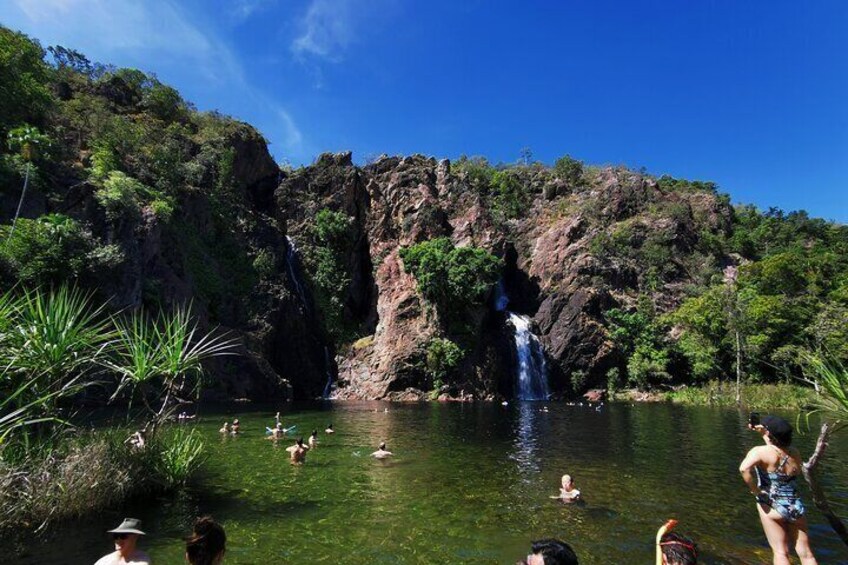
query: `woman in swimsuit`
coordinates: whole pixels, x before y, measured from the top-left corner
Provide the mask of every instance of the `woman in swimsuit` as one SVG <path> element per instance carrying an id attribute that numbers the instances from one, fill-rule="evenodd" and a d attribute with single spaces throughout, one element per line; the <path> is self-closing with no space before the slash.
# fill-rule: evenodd
<path id="1" fill-rule="evenodd" d="M 757 507 L 764 531 L 773 552 L 773 564 L 778 565 L 790 565 L 790 544 L 792 544 L 803 565 L 817 565 L 816 560 L 810 547 L 805 509 L 798 494 L 796 482 L 802 467 L 802 461 L 798 450 L 790 446 L 792 438 L 792 428 L 785 419 L 774 416 L 764 416 L 760 425 L 748 426 L 762 435 L 765 445 L 755 447 L 750 450 L 740 465 L 740 473 L 757 501 Z"/>

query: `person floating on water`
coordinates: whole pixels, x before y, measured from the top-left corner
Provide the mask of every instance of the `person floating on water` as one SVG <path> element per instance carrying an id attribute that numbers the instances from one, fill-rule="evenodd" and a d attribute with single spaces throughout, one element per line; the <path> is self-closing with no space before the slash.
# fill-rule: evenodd
<path id="1" fill-rule="evenodd" d="M 297 464 L 298 465 L 304 463 L 306 458 L 306 454 L 310 447 L 304 445 L 302 436 L 296 440 L 296 444 L 285 449 L 290 453 L 290 461 L 293 465 Z"/>
<path id="2" fill-rule="evenodd" d="M 234 419 L 231 428 L 231 434 L 235 435 L 240 433 L 240 424 L 238 418 Z"/>
<path id="3" fill-rule="evenodd" d="M 697 565 L 697 545 L 690 539 L 675 532 L 671 531 L 677 524 L 677 520 L 671 520 L 667 521 L 658 531 L 656 537 L 656 565 Z"/>
<path id="4" fill-rule="evenodd" d="M 565 503 L 571 503 L 580 501 L 582 498 L 581 492 L 575 486 L 572 478 L 569 474 L 562 475 L 560 494 L 557 496 L 553 496 L 550 498 L 558 499 Z"/>
<path id="5" fill-rule="evenodd" d="M 799 496 L 796 481 L 802 469 L 802 460 L 798 450 L 790 446 L 792 441 L 792 427 L 785 419 L 775 416 L 765 416 L 760 420 L 758 413 L 751 413 L 747 427 L 761 435 L 765 445 L 753 447 L 740 464 L 739 470 L 746 484 L 756 499 L 758 512 L 763 529 L 773 552 L 773 564 L 778 565 L 788 565 L 790 561 L 790 542 L 794 544 L 794 549 L 803 565 L 816 565 L 817 561 L 810 546 L 805 508 Z"/>
<path id="6" fill-rule="evenodd" d="M 331 434 L 335 433 L 333 428 L 333 424 L 331 423 L 330 423 L 325 430 L 326 435 L 327 434 Z"/>
<path id="7" fill-rule="evenodd" d="M 314 449 L 316 446 L 318 442 L 318 433 L 316 429 L 314 429 L 311 434 L 309 440 L 308 439 L 309 448 Z"/>
<path id="8" fill-rule="evenodd" d="M 229 424 L 225 421 L 222 426 L 219 430 L 219 433 L 223 434 L 227 434 L 230 433 Z"/>
<path id="9" fill-rule="evenodd" d="M 392 452 L 386 450 L 386 442 L 381 442 L 378 448 L 378 450 L 372 453 L 371 456 L 380 459 L 384 459 L 393 456 Z"/>

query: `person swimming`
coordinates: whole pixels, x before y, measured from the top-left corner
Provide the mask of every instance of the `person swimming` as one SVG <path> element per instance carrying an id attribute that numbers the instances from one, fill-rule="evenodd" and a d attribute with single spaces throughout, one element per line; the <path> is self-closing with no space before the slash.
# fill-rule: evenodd
<path id="1" fill-rule="evenodd" d="M 580 501 L 582 496 L 580 491 L 575 486 L 572 477 L 567 474 L 563 474 L 561 481 L 561 487 L 559 496 L 552 498 L 557 498 L 566 503 L 570 503 Z"/>
<path id="2" fill-rule="evenodd" d="M 386 442 L 381 442 L 378 448 L 378 450 L 372 453 L 371 456 L 380 459 L 384 459 L 393 456 L 392 452 L 386 450 Z"/>
<path id="3" fill-rule="evenodd" d="M 239 433 L 240 431 L 240 424 L 238 418 L 234 419 L 231 428 L 231 434 L 235 435 Z"/>
<path id="4" fill-rule="evenodd" d="M 318 434 L 317 430 L 314 429 L 311 434 L 309 439 L 308 442 L 310 448 L 315 448 L 318 442 Z"/>
<path id="5" fill-rule="evenodd" d="M 283 437 L 285 433 L 285 431 L 280 422 L 277 422 L 276 426 L 272 429 L 270 428 L 266 428 L 267 435 L 264 439 L 277 440 Z"/>
<path id="6" fill-rule="evenodd" d="M 331 434 L 335 433 L 333 428 L 333 424 L 331 423 L 330 423 L 325 430 L 326 435 L 327 434 Z"/>
<path id="7" fill-rule="evenodd" d="M 219 429 L 219 433 L 224 434 L 226 434 L 230 432 L 229 426 L 229 422 L 224 422 L 221 428 Z"/>
<path id="8" fill-rule="evenodd" d="M 290 460 L 291 464 L 296 465 L 303 464 L 306 458 L 306 454 L 309 448 L 303 444 L 303 437 L 297 439 L 296 444 L 285 449 L 290 453 Z"/>

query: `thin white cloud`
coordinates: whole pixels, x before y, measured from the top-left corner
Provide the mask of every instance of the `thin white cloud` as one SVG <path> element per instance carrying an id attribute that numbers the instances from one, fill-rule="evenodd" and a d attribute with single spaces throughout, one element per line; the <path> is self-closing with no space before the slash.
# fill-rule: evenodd
<path id="1" fill-rule="evenodd" d="M 286 134 L 286 145 L 290 148 L 298 149 L 302 146 L 303 137 L 290 114 L 280 106 L 275 109 L 278 116 L 283 123 Z"/>
<path id="2" fill-rule="evenodd" d="M 312 0 L 305 15 L 300 22 L 300 29 L 298 35 L 291 44 L 291 49 L 296 56 L 302 57 L 308 55 L 332 61 L 339 61 L 344 51 L 352 41 L 353 35 L 352 8 L 350 0 Z"/>
<path id="3" fill-rule="evenodd" d="M 240 23 L 248 19 L 256 13 L 260 12 L 276 4 L 277 0 L 232 0 L 232 10 L 230 15 L 235 20 Z"/>

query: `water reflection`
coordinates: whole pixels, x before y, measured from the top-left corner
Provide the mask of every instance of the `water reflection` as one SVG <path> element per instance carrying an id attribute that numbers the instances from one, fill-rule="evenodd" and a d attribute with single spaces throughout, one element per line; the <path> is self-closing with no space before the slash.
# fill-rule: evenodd
<path id="1" fill-rule="evenodd" d="M 526 483 L 531 482 L 535 476 L 539 474 L 540 468 L 537 451 L 539 446 L 540 436 L 537 429 L 538 425 L 537 421 L 540 415 L 544 415 L 542 406 L 538 402 L 526 401 L 517 402 L 518 410 L 514 433 L 513 449 L 510 458 L 515 462 L 519 477 Z"/>

